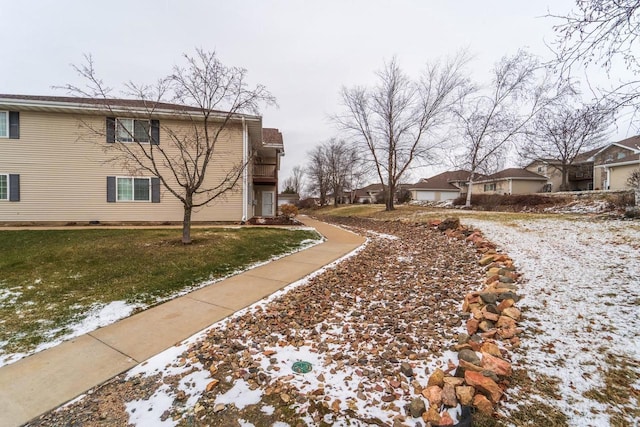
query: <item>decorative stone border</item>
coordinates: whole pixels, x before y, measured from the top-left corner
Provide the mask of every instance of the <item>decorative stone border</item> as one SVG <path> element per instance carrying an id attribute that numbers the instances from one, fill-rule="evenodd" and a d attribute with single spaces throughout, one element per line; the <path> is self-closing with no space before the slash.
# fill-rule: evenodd
<path id="1" fill-rule="evenodd" d="M 470 406 L 490 417 L 509 383 L 512 372 L 511 364 L 508 360 L 508 349 L 519 346 L 520 340 L 518 336 L 522 331 L 517 325 L 522 313 L 514 305 L 520 300 L 516 283 L 519 276 L 509 255 L 497 253 L 495 245 L 484 238 L 481 232 L 462 226 L 457 218 L 448 218 L 442 221 L 436 219 L 428 224 L 453 239 L 464 240 L 475 247 L 480 257 L 478 264 L 484 267 L 486 272 L 482 290 L 465 295 L 462 308 L 466 323 L 466 333 L 458 334 L 458 343 L 452 347 L 458 354 L 458 365 L 450 362 L 446 371 L 437 368 L 431 375 L 421 394 L 430 403 L 427 410 L 421 398 L 415 398 L 410 407 L 413 417 L 421 416 L 428 426 L 450 426 L 454 423 L 447 409 L 461 405 L 463 409 L 462 418 L 456 426 L 471 425 Z"/>

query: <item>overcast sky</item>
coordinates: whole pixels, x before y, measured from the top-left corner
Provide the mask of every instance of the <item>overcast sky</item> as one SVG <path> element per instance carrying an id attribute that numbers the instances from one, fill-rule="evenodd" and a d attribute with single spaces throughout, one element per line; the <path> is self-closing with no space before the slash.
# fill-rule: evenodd
<path id="1" fill-rule="evenodd" d="M 286 150 L 281 177 L 287 177 L 292 167 L 305 162 L 305 155 L 314 145 L 338 134 L 328 116 L 339 111 L 339 91 L 342 86 L 365 85 L 374 82 L 374 72 L 395 55 L 400 65 L 409 75 L 417 76 L 426 63 L 466 48 L 476 57 L 469 67 L 475 80 L 483 81 L 493 63 L 522 47 L 549 59 L 551 53 L 544 43 L 553 40 L 553 20 L 543 17 L 549 8 L 553 13 L 567 13 L 575 3 L 569 0 L 512 1 L 508 0 L 409 1 L 345 0 L 304 1 L 300 0 L 210 1 L 175 0 L 121 1 L 24 1 L 0 0 L 0 40 L 4 41 L 0 72 L 0 93 L 47 95 L 67 95 L 53 86 L 81 82 L 69 64 L 82 64 L 83 54 L 92 53 L 98 73 L 108 85 L 118 88 L 125 81 L 151 82 L 169 73 L 184 52 L 193 53 L 196 47 L 216 51 L 223 63 L 247 68 L 250 81 L 265 85 L 277 97 L 279 108 L 263 109 L 263 126 L 280 128 L 284 136 Z M 441 172 L 448 165 L 442 165 L 434 169 Z"/>

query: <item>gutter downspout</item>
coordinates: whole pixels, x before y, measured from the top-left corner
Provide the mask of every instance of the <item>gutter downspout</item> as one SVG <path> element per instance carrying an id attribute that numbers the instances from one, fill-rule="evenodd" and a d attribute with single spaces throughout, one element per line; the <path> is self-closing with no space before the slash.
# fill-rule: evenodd
<path id="1" fill-rule="evenodd" d="M 248 184 L 248 170 L 249 166 L 248 161 L 248 130 L 247 125 L 244 117 L 242 117 L 243 137 L 243 163 L 244 167 L 242 179 L 242 190 L 243 194 L 242 199 L 243 208 L 242 221 L 245 222 L 247 221 L 249 197 Z"/>

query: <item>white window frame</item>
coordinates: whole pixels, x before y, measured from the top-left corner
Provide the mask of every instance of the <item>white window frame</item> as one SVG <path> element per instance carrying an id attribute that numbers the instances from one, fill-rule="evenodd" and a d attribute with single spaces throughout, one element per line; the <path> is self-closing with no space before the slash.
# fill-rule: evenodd
<path id="1" fill-rule="evenodd" d="M 0 173 L 0 177 L 5 177 L 6 181 L 6 186 L 7 190 L 6 194 L 6 198 L 0 198 L 0 201 L 6 201 L 10 200 L 10 189 L 9 174 L 5 173 Z"/>
<path id="2" fill-rule="evenodd" d="M 3 134 L 0 134 L 0 138 L 9 138 L 10 133 L 9 112 L 10 111 L 6 111 L 2 110 L 0 113 L 4 113 L 5 118 L 6 122 L 6 128 L 5 126 L 6 132 L 3 136 Z"/>
<path id="3" fill-rule="evenodd" d="M 142 203 L 147 203 L 152 201 L 152 193 L 151 178 L 147 177 L 131 176 L 116 176 L 115 188 L 116 192 L 116 202 L 121 203 L 129 203 L 133 202 Z M 149 181 L 148 182 L 149 190 L 148 192 L 149 196 L 147 200 L 135 200 L 135 179 L 145 180 Z M 127 179 L 131 180 L 132 186 L 132 200 L 120 200 L 119 195 L 119 191 L 118 180 Z"/>
<path id="4" fill-rule="evenodd" d="M 123 117 L 121 118 L 116 118 L 115 127 L 115 141 L 121 143 L 151 143 L 151 121 L 146 119 L 141 119 L 127 118 Z M 135 121 L 142 121 L 147 122 L 148 126 L 147 139 L 146 141 L 135 141 Z M 127 138 L 127 140 L 121 140 L 119 137 L 119 125 L 121 121 L 132 121 L 132 133 Z"/>
<path id="5" fill-rule="evenodd" d="M 484 184 L 484 190 L 485 192 L 492 191 L 497 191 L 497 187 L 496 183 L 487 183 L 489 184 Z"/>

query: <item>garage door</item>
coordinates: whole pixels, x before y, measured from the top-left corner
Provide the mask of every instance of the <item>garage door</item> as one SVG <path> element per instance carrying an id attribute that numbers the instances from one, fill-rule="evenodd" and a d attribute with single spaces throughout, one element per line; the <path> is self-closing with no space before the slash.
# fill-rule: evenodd
<path id="1" fill-rule="evenodd" d="M 433 191 L 418 190 L 417 192 L 416 190 L 416 196 L 418 201 L 436 201 L 436 193 L 437 192 Z"/>

